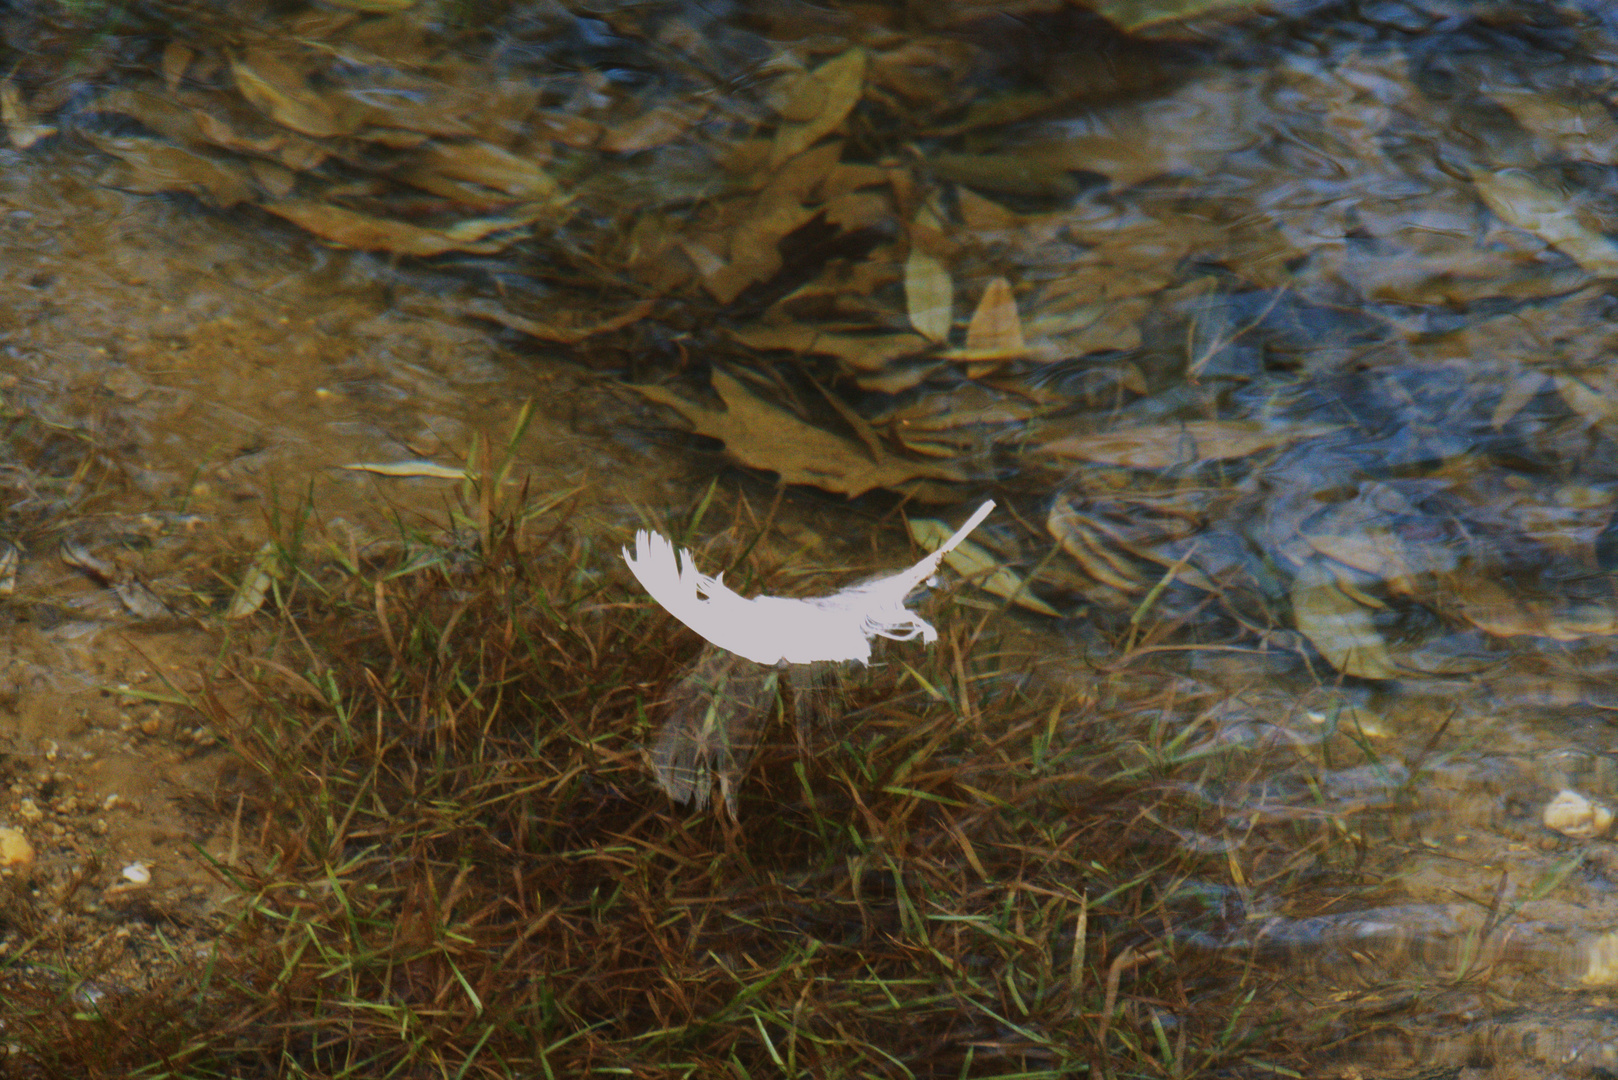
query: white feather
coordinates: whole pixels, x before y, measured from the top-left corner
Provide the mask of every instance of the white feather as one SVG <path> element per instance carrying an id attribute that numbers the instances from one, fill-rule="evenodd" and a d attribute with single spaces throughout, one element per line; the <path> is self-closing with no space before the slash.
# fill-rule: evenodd
<path id="1" fill-rule="evenodd" d="M 820 661 L 870 661 L 870 640 L 877 636 L 898 640 L 936 641 L 937 630 L 903 604 L 910 592 L 936 572 L 945 555 L 977 527 L 996 505 L 989 500 L 936 551 L 904 571 L 824 597 L 803 599 L 763 596 L 744 598 L 723 584 L 721 576 L 711 577 L 698 572 L 688 550 L 677 550 L 664 536 L 643 530 L 637 533 L 635 554 L 624 548 L 625 561 L 648 593 L 675 617 L 714 645 L 761 664 L 805 664 Z"/>

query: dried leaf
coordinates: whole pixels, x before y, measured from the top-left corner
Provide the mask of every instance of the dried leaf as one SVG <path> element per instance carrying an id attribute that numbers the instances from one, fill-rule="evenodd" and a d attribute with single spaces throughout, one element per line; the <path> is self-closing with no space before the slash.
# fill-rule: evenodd
<path id="1" fill-rule="evenodd" d="M 595 335 L 614 331 L 646 317 L 654 307 L 654 301 L 644 301 L 619 314 L 603 321 L 581 326 L 573 326 L 539 322 L 509 312 L 493 301 L 475 300 L 468 303 L 464 309 L 469 315 L 490 320 L 541 340 L 564 344 L 575 344 Z"/>
<path id="2" fill-rule="evenodd" d="M 961 540 L 944 557 L 943 562 L 977 587 L 991 594 L 1011 600 L 1019 606 L 1043 615 L 1060 618 L 1062 614 L 1032 593 L 1025 580 L 982 547 L 970 541 Z M 945 522 L 929 519 L 911 519 L 908 523 L 910 533 L 916 544 L 932 551 L 951 538 L 952 530 Z"/>
<path id="3" fill-rule="evenodd" d="M 686 132 L 706 114 L 707 108 L 702 102 L 695 102 L 654 108 L 626 123 L 606 130 L 599 139 L 598 148 L 610 153 L 635 153 L 670 143 Z"/>
<path id="4" fill-rule="evenodd" d="M 379 463 L 358 463 L 342 465 L 341 469 L 397 478 L 428 478 L 454 480 L 467 480 L 468 474 L 464 467 L 442 465 L 428 460 L 410 460 L 406 461 Z"/>
<path id="5" fill-rule="evenodd" d="M 1125 32 L 1132 33 L 1161 25 L 1219 13 L 1268 9 L 1269 3 L 1258 0 L 1083 0 L 1084 4 Z"/>
<path id="6" fill-rule="evenodd" d="M 1451 576 L 1444 580 L 1455 610 L 1478 630 L 1495 637 L 1509 638 L 1523 636 L 1538 637 L 1565 642 L 1618 635 L 1618 610 L 1611 604 L 1588 603 L 1563 607 L 1544 601 L 1511 594 L 1489 573 L 1477 573 L 1464 576 Z"/>
<path id="7" fill-rule="evenodd" d="M 1397 678 L 1401 673 L 1394 663 L 1368 609 L 1351 598 L 1339 587 L 1335 575 L 1319 563 L 1311 562 L 1305 564 L 1291 585 L 1291 602 L 1297 628 L 1336 669 L 1348 675 L 1370 679 Z"/>
<path id="8" fill-rule="evenodd" d="M 1588 273 L 1602 278 L 1618 276 L 1618 244 L 1580 222 L 1574 209 L 1563 197 L 1540 185 L 1523 173 L 1516 171 L 1490 172 L 1474 168 L 1470 174 L 1478 193 L 1490 210 L 1507 223 L 1531 233 L 1569 257 Z"/>
<path id="9" fill-rule="evenodd" d="M 1491 87 L 1488 94 L 1512 115 L 1524 129 L 1547 141 L 1559 152 L 1568 158 L 1607 164 L 1615 164 L 1615 150 L 1618 146 L 1618 128 L 1605 102 L 1592 100 L 1575 103 L 1559 100 L 1541 92 L 1519 88 Z"/>
<path id="10" fill-rule="evenodd" d="M 687 418 L 699 433 L 723 441 L 730 456 L 744 466 L 777 472 L 785 483 L 805 484 L 854 497 L 876 488 L 903 490 L 915 481 L 928 479 L 961 480 L 966 477 L 959 467 L 949 463 L 912 461 L 885 454 L 875 463 L 865 448 L 806 423 L 790 413 L 759 400 L 737 379 L 715 370 L 712 384 L 727 407 L 721 411 L 707 408 L 659 386 L 631 386 L 645 397 L 675 409 Z"/>
<path id="11" fill-rule="evenodd" d="M 1558 374 L 1551 377 L 1556 390 L 1568 408 L 1591 425 L 1609 425 L 1618 419 L 1618 401 L 1610 392 L 1604 393 L 1592 387 L 1579 378 L 1569 375 Z"/>
<path id="12" fill-rule="evenodd" d="M 151 139 L 85 134 L 101 150 L 119 158 L 127 166 L 126 175 L 114 185 L 127 190 L 145 193 L 180 191 L 192 193 L 222 207 L 229 207 L 253 198 L 255 190 L 233 162 L 217 160 L 190 150 Z"/>
<path id="13" fill-rule="evenodd" d="M 327 204 L 296 200 L 264 202 L 263 208 L 330 242 L 359 250 L 380 251 L 423 257 L 459 250 L 489 254 L 502 250 L 521 237 L 526 221 L 508 218 L 474 219 L 460 222 L 448 229 L 437 230 L 374 217 Z"/>
<path id="14" fill-rule="evenodd" d="M 1339 429 L 1325 424 L 1274 424 L 1234 420 L 1230 421 L 1191 421 L 1179 424 L 1162 424 L 1064 438 L 1046 444 L 1040 449 L 1051 454 L 1129 468 L 1160 469 L 1202 462 L 1233 459 L 1305 439 L 1326 435 Z"/>
<path id="15" fill-rule="evenodd" d="M 309 171 L 320 165 L 331 155 L 322 145 L 312 140 L 277 129 L 272 134 L 262 137 L 252 137 L 241 133 L 227 121 L 202 110 L 192 110 L 191 115 L 202 138 L 222 148 L 254 155 L 274 156 L 284 167 L 298 171 Z"/>
<path id="16" fill-rule="evenodd" d="M 322 0 L 329 6 L 345 10 L 371 14 L 396 14 L 407 10 L 416 4 L 416 0 Z"/>
<path id="17" fill-rule="evenodd" d="M 171 40 L 165 45 L 161 55 L 159 68 L 163 82 L 167 90 L 172 93 L 177 89 L 192 61 L 196 55 L 195 51 L 179 40 Z"/>
<path id="18" fill-rule="evenodd" d="M 1128 561 L 1119 557 L 1088 525 L 1085 519 L 1066 500 L 1058 498 L 1053 504 L 1046 521 L 1047 531 L 1090 579 L 1127 595 L 1145 591 L 1149 584 Z"/>
<path id="19" fill-rule="evenodd" d="M 1041 162 L 1022 155 L 938 153 L 928 157 L 928 165 L 939 177 L 972 187 L 1002 194 L 1032 198 L 1073 198 L 1079 194 L 1079 186 L 1067 169 Z"/>
<path id="20" fill-rule="evenodd" d="M 21 560 L 22 552 L 17 544 L 9 540 L 0 540 L 0 597 L 7 597 L 13 595 L 15 591 L 17 576 Z"/>
<path id="21" fill-rule="evenodd" d="M 777 129 L 769 166 L 775 168 L 839 128 L 862 96 L 868 53 L 862 48 L 856 46 L 820 66 L 811 76 L 825 92 L 820 111 L 809 121 L 784 123 Z"/>
<path id="22" fill-rule="evenodd" d="M 299 133 L 318 138 L 352 134 L 361 125 L 357 111 L 343 106 L 312 91 L 299 73 L 278 56 L 262 48 L 249 48 L 242 58 L 231 57 L 230 64 L 239 91 L 247 101 L 277 123 Z"/>
<path id="23" fill-rule="evenodd" d="M 965 347 L 948 353 L 950 359 L 965 361 L 1001 361 L 1025 356 L 1027 352 L 1023 337 L 1020 318 L 1009 281 L 1003 277 L 996 277 L 989 282 L 967 329 Z"/>
<path id="24" fill-rule="evenodd" d="M 940 260 L 912 245 L 905 269 L 905 288 L 908 313 L 912 326 L 921 334 L 932 342 L 941 344 L 947 342 L 953 319 L 953 284 L 948 271 Z"/>
<path id="25" fill-rule="evenodd" d="M 57 132 L 57 128 L 51 125 L 40 123 L 26 103 L 12 78 L 8 76 L 0 81 L 0 120 L 4 125 L 12 145 L 21 150 L 28 149 L 44 138 Z"/>
<path id="26" fill-rule="evenodd" d="M 156 619 L 170 617 L 175 613 L 139 579 L 130 578 L 113 583 L 110 588 L 129 613 L 141 619 Z"/>
<path id="27" fill-rule="evenodd" d="M 198 117 L 208 115 L 200 110 L 187 109 L 168 98 L 137 87 L 116 87 L 103 92 L 87 105 L 89 111 L 115 113 L 133 118 L 153 132 L 175 143 L 193 144 L 206 140 L 208 135 L 199 126 Z"/>
<path id="28" fill-rule="evenodd" d="M 556 181 L 534 162 L 488 142 L 474 140 L 463 142 L 432 142 L 422 149 L 419 163 L 422 168 L 452 179 L 467 181 L 500 191 L 519 199 L 540 199 L 553 197 L 557 191 Z"/>
<path id="29" fill-rule="evenodd" d="M 837 357 L 855 370 L 872 372 L 881 370 L 894 360 L 924 352 L 930 344 L 923 338 L 913 334 L 895 334 L 860 336 L 825 332 L 808 325 L 746 327 L 731 331 L 732 338 L 755 349 L 786 349 L 802 354 L 828 355 Z"/>
<path id="30" fill-rule="evenodd" d="M 224 618 L 233 620 L 247 617 L 260 610 L 274 582 L 282 577 L 284 572 L 276 543 L 267 541 L 258 551 L 239 584 L 224 614 Z"/>

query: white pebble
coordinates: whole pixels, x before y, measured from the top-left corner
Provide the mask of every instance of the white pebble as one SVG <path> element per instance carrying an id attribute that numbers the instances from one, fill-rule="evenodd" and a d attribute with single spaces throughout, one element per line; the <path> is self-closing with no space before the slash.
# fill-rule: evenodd
<path id="1" fill-rule="evenodd" d="M 1604 834 L 1611 828 L 1615 817 L 1613 809 L 1570 789 L 1563 789 L 1544 808 L 1542 820 L 1546 827 L 1563 835 L 1577 839 L 1591 839 Z"/>

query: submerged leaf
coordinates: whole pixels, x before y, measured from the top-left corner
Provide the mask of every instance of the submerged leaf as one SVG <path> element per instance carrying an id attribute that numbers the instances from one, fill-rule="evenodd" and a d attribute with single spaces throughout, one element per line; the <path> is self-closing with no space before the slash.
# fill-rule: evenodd
<path id="1" fill-rule="evenodd" d="M 346 107 L 346 102 L 325 98 L 310 89 L 300 74 L 278 56 L 264 49 L 250 48 L 242 58 L 230 57 L 230 65 L 238 89 L 246 100 L 275 122 L 301 134 L 318 138 L 352 134 L 361 125 L 357 111 Z"/>
<path id="2" fill-rule="evenodd" d="M 398 478 L 426 478 L 456 480 L 463 480 L 469 478 L 465 467 L 448 466 L 427 460 L 410 460 L 395 462 L 373 463 L 354 463 L 341 466 L 344 470 L 364 472 L 376 475 Z"/>
<path id="3" fill-rule="evenodd" d="M 9 76 L 0 80 L 0 119 L 13 146 L 20 150 L 26 150 L 42 139 L 57 132 L 57 127 L 39 122 L 23 98 L 13 79 Z"/>
<path id="4" fill-rule="evenodd" d="M 701 434 L 723 441 L 730 456 L 744 466 L 778 472 L 784 482 L 807 484 L 854 497 L 878 487 L 901 489 L 920 479 L 964 480 L 961 469 L 949 463 L 912 461 L 885 454 L 874 462 L 867 449 L 810 424 L 757 398 L 733 377 L 715 370 L 712 383 L 727 407 L 722 410 L 710 409 L 659 386 L 636 386 L 632 389 L 683 414 Z"/>
<path id="5" fill-rule="evenodd" d="M 495 322 L 541 340 L 563 344 L 576 344 L 598 334 L 613 332 L 644 318 L 653 310 L 653 301 L 643 301 L 616 315 L 599 322 L 583 325 L 574 325 L 535 321 L 505 310 L 495 301 L 478 299 L 469 302 L 464 309 L 467 314 Z"/>
<path id="6" fill-rule="evenodd" d="M 953 318 L 953 286 L 949 273 L 940 260 L 913 246 L 905 266 L 905 291 L 909 320 L 916 331 L 932 342 L 941 344 L 947 341 Z"/>
<path id="7" fill-rule="evenodd" d="M 944 543 L 944 562 L 969 582 L 989 593 L 1007 599 L 1028 610 L 1052 617 L 1060 617 L 1061 613 L 1032 593 L 1024 579 L 978 544 L 952 537 L 946 524 L 932 519 L 910 519 L 909 530 L 917 544 L 927 548 Z"/>
<path id="8" fill-rule="evenodd" d="M 731 331 L 732 338 L 755 349 L 787 349 L 798 353 L 835 356 L 857 371 L 879 371 L 885 368 L 891 361 L 923 352 L 928 348 L 928 341 L 914 334 L 855 335 L 823 332 L 813 326 L 798 324 L 786 326 L 745 327 Z"/>
<path id="9" fill-rule="evenodd" d="M 947 354 L 951 359 L 971 361 L 1007 360 L 1023 356 L 1027 351 L 1024 341 L 1019 313 L 1009 280 L 997 276 L 989 282 L 967 329 L 965 347 Z"/>
<path id="10" fill-rule="evenodd" d="M 1267 424 L 1255 421 L 1190 421 L 1180 424 L 1162 424 L 1069 437 L 1045 444 L 1041 449 L 1055 455 L 1136 469 L 1161 469 L 1207 461 L 1227 460 L 1331 433 L 1338 428 L 1316 424 Z"/>
<path id="11" fill-rule="evenodd" d="M 862 95 L 867 62 L 867 52 L 856 46 L 820 66 L 812 75 L 823 95 L 818 113 L 808 121 L 783 123 L 777 130 L 770 161 L 772 169 L 806 149 L 841 126 Z"/>
<path id="12" fill-rule="evenodd" d="M 264 543 L 260 548 L 242 578 L 224 614 L 224 618 L 233 620 L 247 617 L 260 610 L 274 582 L 285 576 L 277 545 L 273 541 Z"/>
<path id="13" fill-rule="evenodd" d="M 518 239 L 527 221 L 508 218 L 475 219 L 459 222 L 447 229 L 437 230 L 370 216 L 328 204 L 298 200 L 281 200 L 263 203 L 263 208 L 330 242 L 360 250 L 381 251 L 423 257 L 457 250 L 488 254 L 502 250 Z"/>
<path id="14" fill-rule="evenodd" d="M 1291 586 L 1291 599 L 1296 627 L 1336 669 L 1347 675 L 1370 679 L 1398 678 L 1402 673 L 1395 665 L 1368 609 L 1341 589 L 1334 574 L 1320 563 L 1310 562 L 1303 566 Z"/>
<path id="15" fill-rule="evenodd" d="M 114 183 L 120 188 L 145 193 L 180 191 L 196 195 L 221 207 L 229 207 L 251 199 L 254 193 L 252 186 L 235 165 L 153 139 L 86 134 L 98 148 L 119 158 L 127 168 L 124 176 Z"/>
<path id="16" fill-rule="evenodd" d="M 1082 0 L 1083 4 L 1101 15 L 1120 29 L 1132 33 L 1163 24 L 1221 13 L 1235 12 L 1244 10 L 1255 11 L 1270 6 L 1257 0 Z"/>
<path id="17" fill-rule="evenodd" d="M 1585 271 L 1597 277 L 1618 277 L 1618 244 L 1580 222 L 1572 206 L 1563 197 L 1540 185 L 1523 173 L 1514 171 L 1491 172 L 1474 168 L 1471 177 L 1479 194 L 1490 210 L 1507 223 L 1531 233 L 1572 259 Z"/>

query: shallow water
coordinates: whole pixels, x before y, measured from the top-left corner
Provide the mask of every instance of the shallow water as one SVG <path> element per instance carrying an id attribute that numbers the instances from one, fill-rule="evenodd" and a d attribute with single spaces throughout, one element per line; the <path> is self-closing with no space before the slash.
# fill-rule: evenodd
<path id="1" fill-rule="evenodd" d="M 953 521 L 985 491 L 1009 505 L 984 541 L 1056 615 L 1023 614 L 1052 658 L 1045 677 L 1118 710 L 1123 735 L 1167 723 L 1196 771 L 1184 847 L 1228 857 L 1216 912 L 1185 929 L 1186 948 L 1296 968 L 1292 1010 L 1338 1071 L 1435 1066 L 1598 1073 L 1618 1058 L 1602 1019 L 1611 1007 L 1618 851 L 1600 809 L 1618 804 L 1611 681 L 1618 628 L 1612 278 L 1618 275 L 1618 25 L 1601 4 L 1352 4 L 1194 27 L 1155 41 L 1122 38 L 1081 13 L 940 14 L 932 25 L 884 27 L 816 8 L 745 18 L 680 6 L 618 17 L 507 17 L 468 39 L 487 84 L 389 53 L 420 85 L 353 63 L 325 77 L 368 104 L 435 101 L 433 141 L 463 151 L 473 131 L 443 99 L 480 92 L 477 137 L 528 154 L 570 200 L 509 247 L 414 260 L 335 249 L 253 208 L 297 193 L 412 222 L 497 212 L 465 202 L 470 158 L 407 196 L 396 147 L 355 132 L 339 168 L 207 145 L 260 186 L 232 207 L 189 172 L 176 184 L 204 197 L 122 191 L 163 186 L 117 137 L 154 138 L 159 111 L 42 85 L 34 101 L 123 155 L 120 173 L 85 142 L 61 136 L 6 155 L 0 189 L 5 396 L 16 433 L 8 524 L 25 554 L 16 595 L 33 607 L 12 626 L 17 747 L 65 742 L 56 695 L 85 699 L 75 744 L 126 788 L 172 732 L 97 690 L 151 667 L 107 632 L 130 617 L 106 588 L 56 560 L 60 537 L 123 553 L 160 599 L 203 563 L 228 586 L 270 530 L 264 506 L 309 494 L 320 515 L 349 522 L 357 549 L 448 513 L 456 482 L 342 470 L 353 463 L 464 462 L 476 431 L 499 443 L 526 398 L 541 408 L 515 455 L 539 489 L 588 492 L 585 512 L 607 529 L 699 500 L 713 456 L 613 376 L 695 400 L 712 364 L 744 372 L 743 390 L 840 440 L 706 427 L 695 406 L 678 410 L 752 471 L 725 479 L 767 503 L 760 470 L 843 494 L 903 487 Z M 813 79 L 857 40 L 867 52 L 858 108 L 820 134 L 844 140 L 801 176 L 770 156 L 789 124 L 814 125 Z M 850 530 L 837 506 L 808 494 L 785 503 L 795 552 Z M 111 821 L 128 852 L 166 860 L 183 825 Z M 1007 278 L 1021 345 L 975 330 L 996 277 Z M 232 85 L 199 49 L 168 88 L 223 96 Z M 175 629 L 166 662 L 206 655 L 213 638 Z M 358 48 L 359 29 L 299 23 L 303 38 Z M 1546 811 L 1565 789 L 1601 805 L 1547 825 Z M 630 123 L 661 108 L 674 134 L 656 142 Z M 855 505 L 873 523 L 892 506 L 877 494 Z M 367 47 L 403 49 L 394 24 Z"/>

